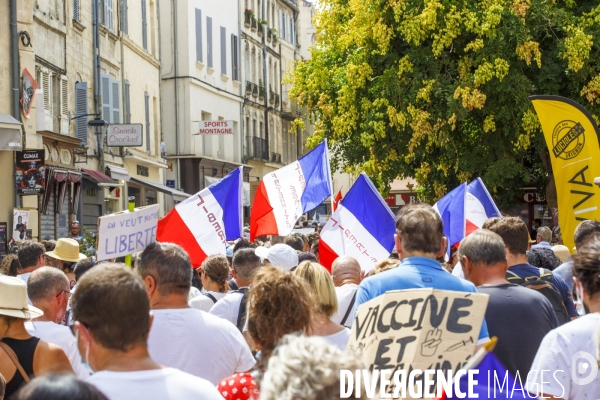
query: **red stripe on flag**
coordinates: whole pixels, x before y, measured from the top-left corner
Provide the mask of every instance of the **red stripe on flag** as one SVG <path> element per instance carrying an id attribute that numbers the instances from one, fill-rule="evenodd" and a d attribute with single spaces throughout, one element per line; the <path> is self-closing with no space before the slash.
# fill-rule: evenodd
<path id="1" fill-rule="evenodd" d="M 335 196 L 333 204 L 333 211 L 336 211 L 338 204 L 342 199 L 342 189 L 340 189 L 336 196 Z"/>
<path id="2" fill-rule="evenodd" d="M 469 235 L 480 228 L 468 220 L 466 220 L 466 229 L 465 236 L 467 236 Z"/>
<path id="3" fill-rule="evenodd" d="M 270 204 L 265 186 L 263 181 L 261 181 L 257 189 L 252 206 L 250 220 L 250 241 L 254 241 L 257 236 L 270 235 L 278 235 L 278 229 L 272 207 Z"/>
<path id="4" fill-rule="evenodd" d="M 323 266 L 331 273 L 332 264 L 339 255 L 334 251 L 319 237 L 319 244 L 318 251 L 320 264 Z"/>
<path id="5" fill-rule="evenodd" d="M 188 228 L 186 224 L 182 219 L 176 209 L 172 209 L 166 216 L 158 221 L 157 232 L 156 238 L 160 242 L 165 242 L 177 244 L 184 248 L 190 257 L 192 265 L 195 268 L 199 267 L 207 256 L 200 246 L 197 240 Z"/>

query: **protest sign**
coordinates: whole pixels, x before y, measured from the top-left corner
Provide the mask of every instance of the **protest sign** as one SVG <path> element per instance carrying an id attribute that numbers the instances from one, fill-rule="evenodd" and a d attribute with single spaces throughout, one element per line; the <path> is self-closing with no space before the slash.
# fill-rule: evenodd
<path id="1" fill-rule="evenodd" d="M 405 370 L 407 378 L 412 370 L 437 370 L 456 372 L 463 367 L 474 352 L 485 313 L 489 296 L 485 294 L 437 290 L 430 288 L 423 288 L 388 292 L 360 306 L 357 310 L 349 342 L 348 348 L 361 358 L 366 368 L 370 370 L 389 371 L 392 377 L 396 371 Z M 436 382 L 428 383 L 431 387 L 430 392 L 435 393 Z M 393 394 L 394 386 L 393 379 L 387 392 Z M 419 379 L 424 388 L 422 373 Z"/>
<path id="2" fill-rule="evenodd" d="M 156 232 L 158 220 L 158 204 L 155 204 L 135 209 L 135 212 L 121 212 L 104 216 L 99 218 L 98 227 L 98 244 L 97 257 L 99 261 L 123 256 L 144 250 L 147 246 L 156 241 Z"/>

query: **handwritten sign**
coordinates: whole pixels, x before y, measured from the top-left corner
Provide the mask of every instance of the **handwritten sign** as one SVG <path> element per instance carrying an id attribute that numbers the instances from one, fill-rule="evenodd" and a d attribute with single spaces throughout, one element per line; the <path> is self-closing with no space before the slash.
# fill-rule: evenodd
<path id="1" fill-rule="evenodd" d="M 135 209 L 135 212 L 121 212 L 105 216 L 99 218 L 98 227 L 98 247 L 97 256 L 99 261 L 128 255 L 138 251 L 141 251 L 156 240 L 156 230 L 159 217 L 158 212 L 159 208 L 158 204 L 155 204 Z"/>
<path id="2" fill-rule="evenodd" d="M 485 313 L 489 295 L 483 294 L 438 290 L 427 288 L 388 292 L 360 306 L 357 310 L 348 348 L 360 357 L 369 370 L 389 370 L 392 377 L 396 371 L 405 371 L 407 378 L 413 370 L 442 370 L 445 375 L 449 370 L 454 374 L 465 364 L 474 352 Z M 424 388 L 426 383 L 431 386 L 430 392 L 435 393 L 435 382 L 428 379 L 423 382 L 424 377 L 422 373 L 418 379 Z M 392 381 L 387 393 L 392 393 L 395 387 Z"/>
<path id="3" fill-rule="evenodd" d="M 139 147 L 143 145 L 143 124 L 111 124 L 108 129 L 106 137 L 107 142 L 107 146 L 118 147 Z"/>

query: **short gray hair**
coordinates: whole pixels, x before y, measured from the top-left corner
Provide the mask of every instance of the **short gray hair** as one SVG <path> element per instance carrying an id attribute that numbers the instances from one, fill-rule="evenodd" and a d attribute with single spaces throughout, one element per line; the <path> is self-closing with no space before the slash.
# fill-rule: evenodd
<path id="1" fill-rule="evenodd" d="M 548 227 L 542 226 L 537 229 L 537 236 L 540 236 L 542 239 L 542 241 L 550 242 L 552 239 L 552 232 Z"/>
<path id="2" fill-rule="evenodd" d="M 345 369 L 352 371 L 363 368 L 359 360 L 351 352 L 342 352 L 337 346 L 330 344 L 323 338 L 316 336 L 307 337 L 291 334 L 284 336 L 268 362 L 268 367 L 261 384 L 261 399 L 265 400 L 286 399 L 329 399 L 340 398 L 340 370 Z M 349 397 L 355 398 L 354 394 Z"/>
<path id="3" fill-rule="evenodd" d="M 58 269 L 53 267 L 44 266 L 33 271 L 29 277 L 27 283 L 27 293 L 30 300 L 34 303 L 52 298 L 60 291 L 69 288 L 69 280 L 65 273 Z"/>
<path id="4" fill-rule="evenodd" d="M 184 249 L 176 244 L 155 242 L 148 246 L 142 253 L 139 261 L 136 265 L 135 269 L 142 279 L 152 275 L 156 282 L 158 293 L 163 296 L 173 294 L 188 295 L 190 290 L 192 275 L 193 274 L 190 258 Z"/>
<path id="5" fill-rule="evenodd" d="M 492 265 L 503 262 L 507 262 L 505 251 L 506 247 L 501 237 L 497 234 L 491 231 L 483 229 L 479 229 L 462 240 L 458 251 L 460 260 L 464 255 L 473 263 L 477 265 Z"/>

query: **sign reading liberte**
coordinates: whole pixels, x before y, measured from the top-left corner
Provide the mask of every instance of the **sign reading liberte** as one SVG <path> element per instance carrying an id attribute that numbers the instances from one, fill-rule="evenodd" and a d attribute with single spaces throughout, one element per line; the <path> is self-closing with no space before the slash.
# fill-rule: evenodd
<path id="1" fill-rule="evenodd" d="M 199 132 L 200 135 L 211 135 L 234 134 L 234 121 L 229 120 L 227 121 L 200 121 L 200 125 Z"/>
<path id="2" fill-rule="evenodd" d="M 142 124 L 110 124 L 107 133 L 107 146 L 116 147 L 139 147 L 143 145 L 143 128 Z"/>

